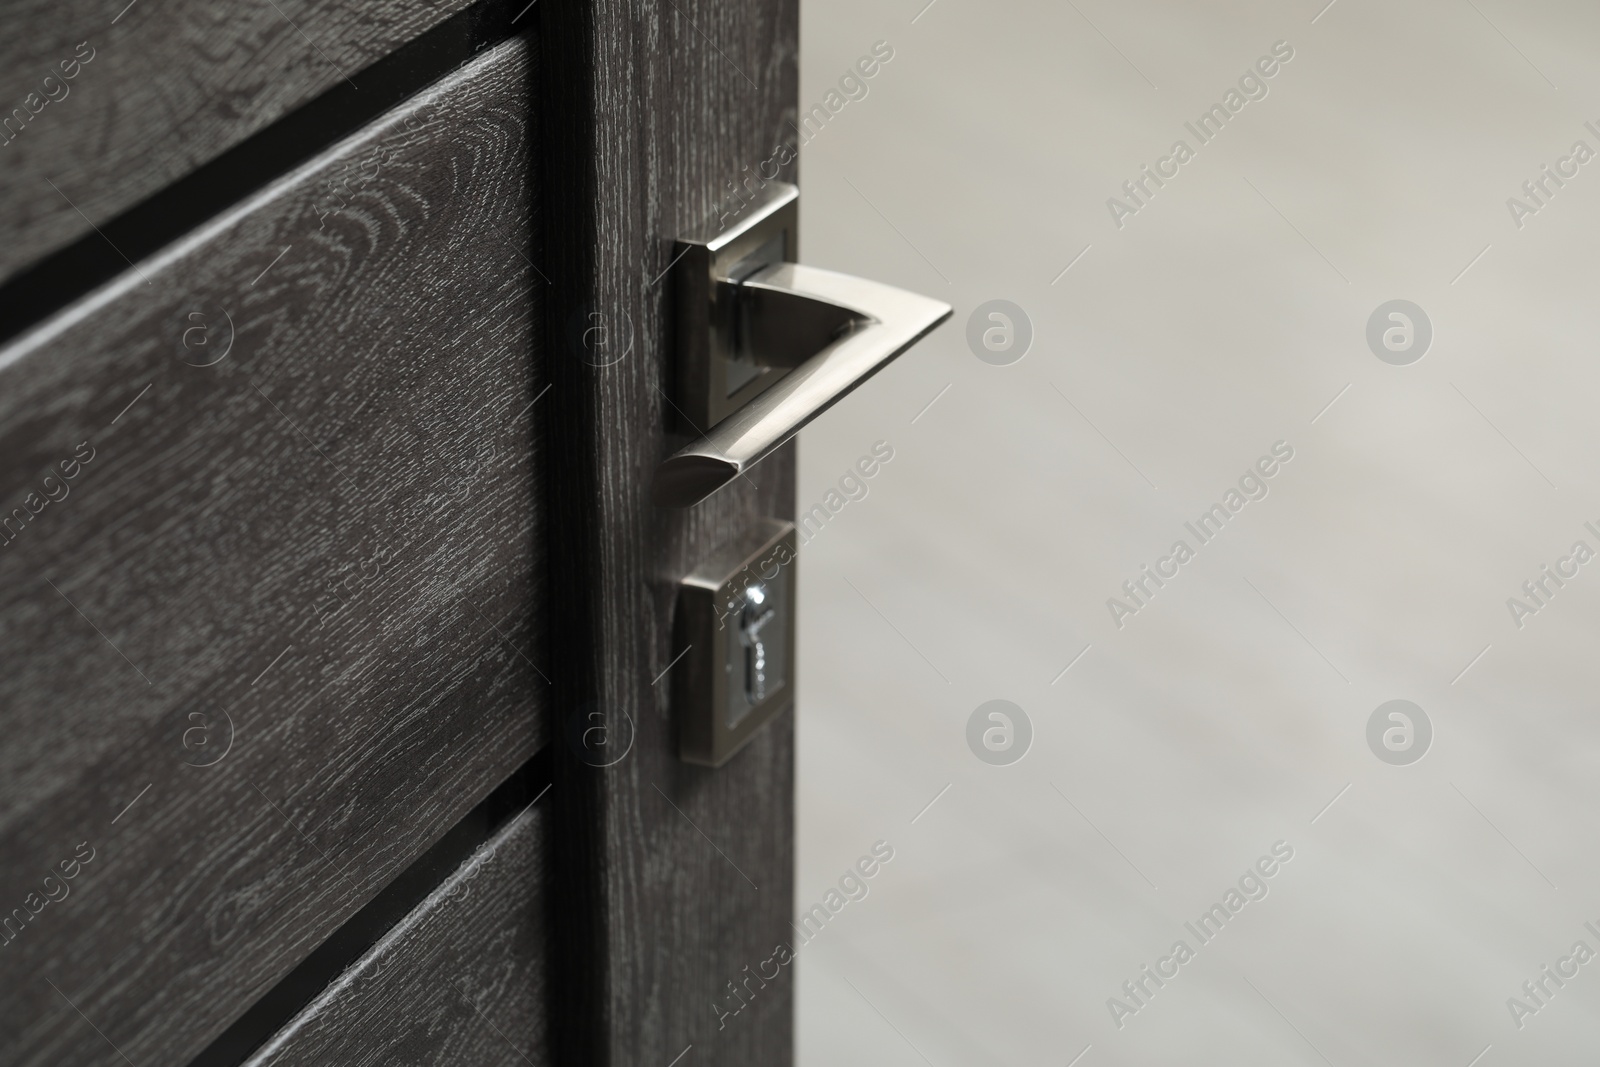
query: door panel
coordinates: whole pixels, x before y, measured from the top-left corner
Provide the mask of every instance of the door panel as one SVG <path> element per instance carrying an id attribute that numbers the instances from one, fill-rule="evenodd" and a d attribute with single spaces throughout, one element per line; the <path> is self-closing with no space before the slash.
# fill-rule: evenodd
<path id="1" fill-rule="evenodd" d="M 0 351 L 0 730 L 0 920 L 0 1063 L 20 1065 L 103 1061 L 113 1046 L 136 1063 L 180 1063 L 195 1053 L 540 746 L 546 666 L 536 662 L 543 626 L 540 425 L 548 410 L 538 353 L 542 284 L 533 261 L 529 45 L 513 40 L 488 51 L 420 97 Z"/>

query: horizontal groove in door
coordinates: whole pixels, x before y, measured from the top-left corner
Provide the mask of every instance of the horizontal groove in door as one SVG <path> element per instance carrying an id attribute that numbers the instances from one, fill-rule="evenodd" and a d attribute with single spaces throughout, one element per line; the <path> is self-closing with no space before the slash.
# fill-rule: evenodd
<path id="1" fill-rule="evenodd" d="M 391 54 L 361 48 L 356 57 L 377 60 L 343 80 L 321 59 L 298 57 L 292 79 L 261 83 L 255 59 L 236 59 L 252 81 L 245 115 L 234 115 L 227 98 L 209 101 L 179 128 L 151 127 L 168 113 L 143 110 L 123 99 L 124 91 L 135 99 L 188 68 L 169 53 L 187 44 L 179 34 L 157 39 L 155 48 L 135 53 L 133 71 L 109 70 L 103 84 L 89 79 L 102 73 L 94 64 L 123 54 L 111 49 L 82 69 L 59 108 L 48 106 L 8 144 L 0 134 L 0 241 L 0 341 L 13 337 L 340 140 L 531 21 L 531 15 L 517 23 L 512 0 L 450 1 L 442 10 L 462 9 L 439 23 L 427 7 L 387 2 L 365 6 L 362 20 L 338 28 L 354 38 L 372 34 Z M 227 24 L 235 35 L 266 19 L 274 33 L 289 28 L 268 6 L 229 9 Z M 140 17 L 171 22 L 193 3 L 155 5 L 147 0 Z M 79 141 L 102 126 L 109 143 L 88 150 Z M 87 122 L 83 113 L 116 109 L 116 121 Z M 430 26 L 426 33 L 409 42 L 395 32 Z M 321 14 L 332 18 L 334 5 L 319 2 Z M 158 76 L 145 68 L 171 60 Z M 225 72 L 207 66 L 202 73 L 221 78 Z M 119 85 L 126 78 L 145 79 L 132 87 Z M 38 73 L 28 66 L 15 74 Z M 130 152 L 142 162 L 128 164 Z"/>
<path id="2" fill-rule="evenodd" d="M 0 1062 L 12 1067 L 103 1062 L 114 1046 L 139 1065 L 189 1061 L 541 745 L 543 592 L 538 331 L 543 284 L 536 275 L 528 112 L 532 49 L 516 39 L 495 47 L 366 130 L 0 350 L 0 757 Z M 64 899 L 51 903 L 62 864 L 76 865 Z"/>
<path id="3" fill-rule="evenodd" d="M 548 880 L 549 800 L 526 809 L 478 851 L 436 891 L 248 1061 L 249 1067 L 389 1067 L 543 1067 L 551 1062 L 547 1053 L 545 886 Z"/>
<path id="4" fill-rule="evenodd" d="M 497 851 L 506 826 L 545 796 L 551 785 L 551 752 L 548 744 L 478 805 L 257 1002 L 244 1015 L 191 1062 L 187 1067 L 234 1067 L 280 1031 L 301 1031 L 305 1016 L 333 1017 L 326 1007 L 307 1006 L 316 998 L 343 1000 L 340 992 L 328 989 L 339 975 L 354 965 L 357 976 L 383 964 L 357 963 L 363 957 L 393 951 L 378 943 L 412 938 L 411 932 L 387 937 L 397 925 L 415 926 L 405 921 L 438 903 L 427 899 L 444 887 L 449 900 L 461 899 L 462 894 L 445 883 L 462 878 L 462 867 L 484 848 Z M 536 855 L 522 868 L 506 871 L 506 879 L 527 879 L 526 893 L 537 893 L 539 886 L 534 874 L 543 855 Z M 512 920 L 518 924 L 540 917 L 536 915 L 519 915 Z M 512 829 L 511 835 L 527 835 L 528 829 Z M 305 1041 L 278 1043 L 304 1047 Z"/>

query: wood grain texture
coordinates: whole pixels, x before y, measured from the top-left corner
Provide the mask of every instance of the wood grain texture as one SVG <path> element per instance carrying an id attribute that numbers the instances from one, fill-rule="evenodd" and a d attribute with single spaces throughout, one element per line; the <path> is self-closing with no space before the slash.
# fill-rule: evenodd
<path id="1" fill-rule="evenodd" d="M 0 352 L 0 520 L 0 698 L 0 918 L 34 898 L 46 874 L 84 841 L 95 851 L 60 902 L 45 904 L 0 940 L 0 1061 L 9 1067 L 104 1062 L 115 1047 L 137 1064 L 183 1063 L 539 747 L 546 684 L 533 660 L 544 624 L 539 425 L 541 288 L 533 264 L 529 45 L 500 45 L 382 121 Z M 93 455 L 72 474 L 59 468 L 86 443 Z"/>
<path id="2" fill-rule="evenodd" d="M 548 146 L 544 186 L 550 193 L 552 396 L 549 472 L 554 510 L 571 531 L 569 566 L 552 569 L 552 590 L 564 625 L 552 632 L 555 706 L 567 709 L 555 772 L 557 948 L 555 1017 L 574 1021 L 558 1033 L 561 1062 L 662 1067 L 693 1045 L 686 1064 L 781 1065 L 792 1061 L 792 980 L 786 971 L 722 1028 L 714 1005 L 791 934 L 794 820 L 792 714 L 785 712 L 727 765 L 713 771 L 677 760 L 666 683 L 652 684 L 681 650 L 670 646 L 676 581 L 756 516 L 793 517 L 793 446 L 770 457 L 750 475 L 688 511 L 657 509 L 650 504 L 650 480 L 659 461 L 687 439 L 669 431 L 669 284 L 653 281 L 669 263 L 673 238 L 711 221 L 726 186 L 768 159 L 791 132 L 797 93 L 795 0 L 770 0 L 734 5 L 695 0 L 594 3 L 542 6 L 541 123 Z M 611 767 L 589 766 L 572 743 L 578 714 L 601 714 L 617 737 L 632 729 L 632 749 Z M 612 327 L 604 352 L 595 353 L 577 328 L 597 314 Z"/>
<path id="3" fill-rule="evenodd" d="M 546 991 L 547 936 L 543 919 L 548 844 L 547 813 L 536 806 L 520 814 L 246 1063 L 246 1067 L 312 1067 L 324 1064 L 358 1067 L 404 1064 L 419 1067 L 536 1067 L 549 1063 Z"/>
<path id="4" fill-rule="evenodd" d="M 190 171 L 468 5 L 469 0 L 419 4 L 380 0 L 353 5 L 323 0 L 292 0 L 222 5 L 196 0 L 22 0 L 8 5 L 5 34 L 0 36 L 0 116 L 10 121 L 0 129 L 0 280 L 45 253 L 93 231 L 90 224 L 102 222 Z"/>

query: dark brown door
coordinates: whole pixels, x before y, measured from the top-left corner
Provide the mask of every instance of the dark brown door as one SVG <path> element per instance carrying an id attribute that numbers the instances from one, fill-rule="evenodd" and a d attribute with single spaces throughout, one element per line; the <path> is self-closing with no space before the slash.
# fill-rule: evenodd
<path id="1" fill-rule="evenodd" d="M 792 515 L 793 458 L 787 449 L 695 509 L 653 508 L 649 475 L 685 438 L 669 416 L 668 267 L 673 237 L 704 222 L 731 181 L 793 137 L 795 5 L 456 3 L 431 7 L 280 1 L 223 16 L 202 3 L 71 3 L 19 8 L 0 68 L 0 668 L 0 1064 L 71 1063 L 784 1063 L 791 1057 L 791 979 L 750 979 L 789 937 L 793 778 L 791 718 L 783 714 L 723 768 L 678 761 L 669 685 L 677 579 L 753 521 Z"/>

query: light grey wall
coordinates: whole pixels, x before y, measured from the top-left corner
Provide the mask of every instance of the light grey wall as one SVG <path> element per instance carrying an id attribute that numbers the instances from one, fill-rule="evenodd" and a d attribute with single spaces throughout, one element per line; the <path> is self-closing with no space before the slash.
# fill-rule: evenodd
<path id="1" fill-rule="evenodd" d="M 802 1064 L 1133 1064 L 1540 1065 L 1591 1063 L 1600 1043 L 1600 959 L 1516 1020 L 1507 1001 L 1580 942 L 1600 953 L 1598 836 L 1600 560 L 1585 565 L 1519 626 L 1506 602 L 1580 541 L 1600 553 L 1596 358 L 1600 158 L 1517 223 L 1506 201 L 1581 141 L 1600 149 L 1600 6 L 1542 1 L 1263 3 L 804 0 L 802 101 L 815 105 L 880 40 L 894 55 L 802 148 L 803 259 L 949 300 L 954 320 L 804 433 L 800 507 L 815 505 L 880 440 L 894 455 L 801 551 L 800 902 L 813 905 L 880 839 L 895 855 L 799 954 L 799 1051 Z M 1021 306 L 1034 331 L 1026 357 L 1003 367 L 979 360 L 965 337 L 969 315 L 993 298 Z M 1027 757 L 1004 767 L 980 761 L 966 740 L 974 709 L 997 698 L 1020 706 L 1034 731 Z M 1368 317 L 1394 298 L 1419 304 L 1434 330 L 1426 355 L 1407 366 L 1380 361 L 1366 340 Z M 1422 760 L 1384 763 L 1367 739 L 1374 710 L 1397 698 L 1421 708 L 1434 733 Z M 1294 453 L 1209 544 L 1185 529 L 1280 440 Z M 1294 54 L 1209 144 L 1185 129 L 1281 40 Z M 1279 841 L 1294 852 L 1209 945 L 1186 929 Z M 1119 628 L 1106 602 L 1182 538 L 1196 554 Z M 1119 227 L 1106 201 L 1182 138 L 1196 154 Z M 1196 953 L 1119 1028 L 1107 1001 L 1181 939 Z"/>

